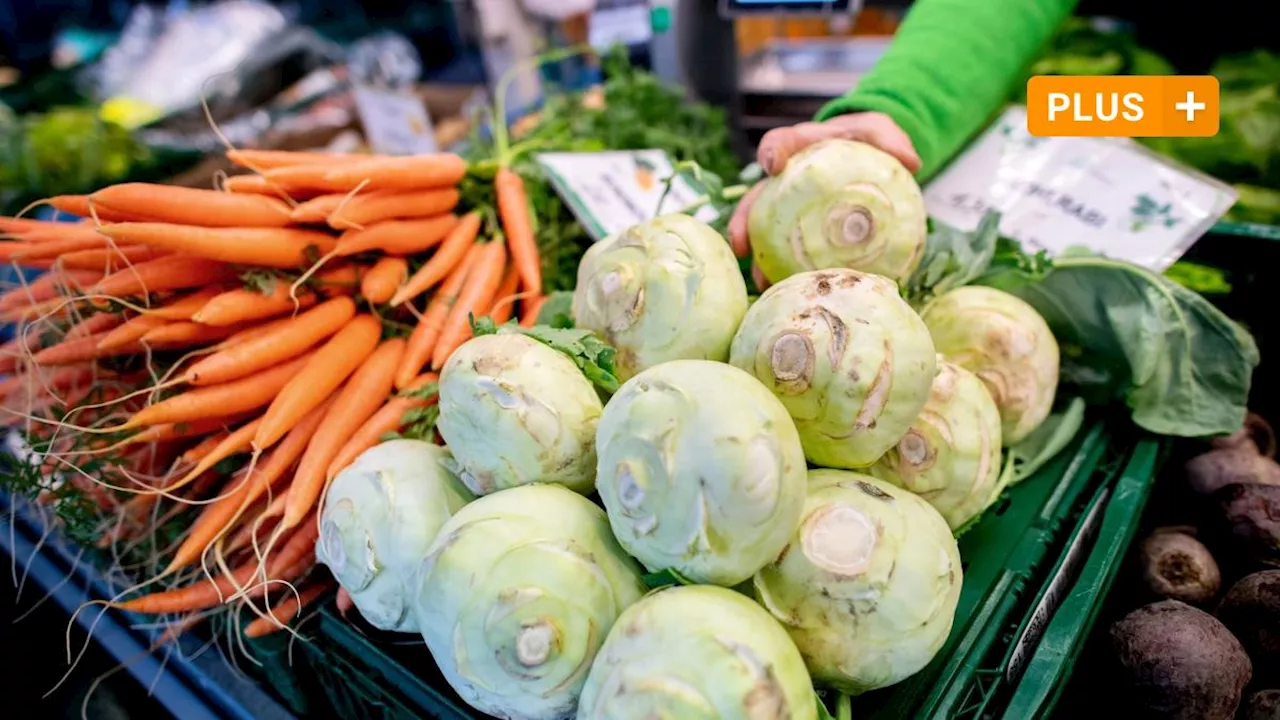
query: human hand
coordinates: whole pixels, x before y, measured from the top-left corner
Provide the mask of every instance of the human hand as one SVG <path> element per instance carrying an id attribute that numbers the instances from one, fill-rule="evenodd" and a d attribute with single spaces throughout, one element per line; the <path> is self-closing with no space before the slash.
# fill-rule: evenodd
<path id="1" fill-rule="evenodd" d="M 921 162 L 909 137 L 888 115 L 876 112 L 864 112 L 839 116 L 823 122 L 806 122 L 792 126 L 774 129 L 765 134 L 757 149 L 757 161 L 767 175 L 774 176 L 783 170 L 791 157 L 801 150 L 819 141 L 830 139 L 849 139 L 869 144 L 897 158 L 912 174 L 919 170 Z M 763 179 L 749 191 L 738 204 L 728 226 L 730 242 L 736 257 L 746 257 L 750 252 L 748 229 L 748 218 L 751 206 L 765 185 Z M 770 284 L 753 263 L 752 274 L 757 288 L 762 291 Z"/>

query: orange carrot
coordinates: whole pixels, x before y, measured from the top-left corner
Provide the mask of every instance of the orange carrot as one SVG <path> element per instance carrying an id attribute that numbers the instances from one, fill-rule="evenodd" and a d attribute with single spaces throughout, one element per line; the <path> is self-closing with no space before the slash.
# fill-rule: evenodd
<path id="1" fill-rule="evenodd" d="M 120 445 L 133 445 L 202 436 L 224 429 L 227 425 L 232 424 L 238 420 L 238 416 L 224 416 L 194 420 L 189 422 L 169 423 L 151 426 L 121 441 Z"/>
<path id="2" fill-rule="evenodd" d="M 144 310 L 143 315 L 163 318 L 169 320 L 190 321 L 193 315 L 212 299 L 225 290 L 224 286 L 215 285 L 203 288 L 175 298 L 163 304 Z"/>
<path id="3" fill-rule="evenodd" d="M 328 165 L 339 162 L 368 159 L 376 156 L 360 154 L 343 154 L 333 153 L 252 149 L 233 149 L 227 151 L 226 156 L 231 162 L 239 166 L 259 170 L 263 170 L 309 164 Z"/>
<path id="4" fill-rule="evenodd" d="M 96 313 L 76 324 L 67 331 L 65 339 L 75 339 L 114 329 L 124 322 L 124 316 L 119 313 Z"/>
<path id="5" fill-rule="evenodd" d="M 269 451 L 246 479 L 238 480 L 234 490 L 207 506 L 195 520 L 187 537 L 176 552 L 166 571 L 182 568 L 197 560 L 222 534 L 237 515 L 245 510 L 282 478 L 301 456 L 333 401 L 330 397 L 301 420 L 281 442 Z"/>
<path id="6" fill-rule="evenodd" d="M 99 207 L 95 204 L 91 207 L 91 202 L 89 196 L 83 195 L 61 195 L 49 198 L 48 203 L 60 212 L 88 219 L 95 217 L 102 222 L 118 222 L 128 220 L 135 220 L 140 218 L 132 218 L 122 213 L 106 208 Z"/>
<path id="7" fill-rule="evenodd" d="M 429 303 L 409 339 L 405 354 L 396 376 L 396 388 L 402 389 L 415 379 L 430 360 L 438 337 L 449 312 L 468 277 L 470 270 L 484 246 L 475 243 Z"/>
<path id="8" fill-rule="evenodd" d="M 549 296 L 543 295 L 533 299 L 528 303 L 520 320 L 521 327 L 531 327 L 537 324 L 537 320 L 542 308 L 548 297 Z"/>
<path id="9" fill-rule="evenodd" d="M 169 250 L 228 263 L 277 268 L 295 268 L 305 266 L 311 254 L 324 255 L 336 246 L 333 237 L 324 233 L 298 229 L 247 227 L 200 227 L 163 223 L 119 223 L 103 226 L 99 231 L 115 239 Z"/>
<path id="10" fill-rule="evenodd" d="M 397 396 L 390 399 L 362 425 L 355 432 L 334 457 L 326 472 L 326 478 L 330 480 L 347 467 L 352 464 L 359 455 L 378 444 L 386 433 L 398 431 L 404 424 L 404 417 L 409 411 L 434 404 L 438 398 L 434 394 L 427 398 Z M 438 380 L 438 375 L 430 372 L 419 377 L 407 386 L 405 390 L 418 390 Z"/>
<path id="11" fill-rule="evenodd" d="M 212 347 L 212 351 L 219 352 L 258 338 L 266 335 L 294 321 L 295 317 L 280 317 L 263 323 L 251 326 L 239 331 L 235 334 Z"/>
<path id="12" fill-rule="evenodd" d="M 135 265 L 170 255 L 167 251 L 140 245 L 130 245 L 120 248 L 83 250 L 63 254 L 55 261 L 56 265 L 64 270 L 73 269 L 93 270 L 101 272 L 128 268 L 129 264 Z M 29 261 L 25 264 L 36 265 L 39 261 Z"/>
<path id="13" fill-rule="evenodd" d="M 96 249 L 110 249 L 119 244 L 87 227 L 71 225 L 72 232 L 64 233 L 64 237 L 34 244 L 31 237 L 24 237 L 21 248 L 9 249 L 19 243 L 7 243 L 0 247 L 0 254 L 6 258 L 21 262 L 31 260 L 56 258 L 66 253 Z"/>
<path id="14" fill-rule="evenodd" d="M 32 362 L 38 366 L 47 367 L 76 364 L 92 360 L 137 352 L 141 347 L 135 345 L 125 345 L 102 350 L 98 346 L 99 342 L 106 336 L 102 333 L 62 342 L 41 350 L 34 355 Z"/>
<path id="15" fill-rule="evenodd" d="M 258 638 L 281 630 L 299 614 L 303 608 L 312 603 L 319 597 L 333 587 L 333 580 L 326 580 L 310 587 L 296 594 L 289 593 L 276 605 L 271 608 L 267 617 L 258 617 L 246 627 L 244 634 L 250 638 Z"/>
<path id="16" fill-rule="evenodd" d="M 291 208 L 283 202 L 267 196 L 247 195 L 176 186 L 144 183 L 122 183 L 106 187 L 89 196 L 92 203 L 123 215 L 148 217 L 157 222 L 210 227 L 255 227 L 259 228 L 284 227 L 290 223 Z"/>
<path id="17" fill-rule="evenodd" d="M 420 295 L 448 276 L 462 261 L 474 244 L 481 225 L 481 217 L 479 213 L 473 212 L 462 217 L 442 243 L 439 249 L 405 284 L 392 298 L 390 304 L 395 307 Z"/>
<path id="18" fill-rule="evenodd" d="M 103 277 L 103 273 L 90 270 L 64 269 L 46 273 L 24 285 L 5 292 L 0 298 L 0 310 L 14 309 L 36 302 L 52 299 L 95 283 Z"/>
<path id="19" fill-rule="evenodd" d="M 381 331 L 380 321 L 370 315 L 358 315 L 306 360 L 306 364 L 280 391 L 266 412 L 253 443 L 254 451 L 261 451 L 273 445 L 308 412 L 319 404 L 350 376 L 376 348 Z"/>
<path id="20" fill-rule="evenodd" d="M 325 223 L 328 217 L 332 213 L 343 203 L 348 202 L 356 197 L 345 193 L 334 193 L 317 196 L 298 205 L 291 211 L 291 218 L 294 223 L 305 224 L 318 224 Z"/>
<path id="21" fill-rule="evenodd" d="M 0 260 L 7 262 L 13 261 L 35 251 L 39 246 L 32 244 L 20 242 L 4 242 L 0 244 Z"/>
<path id="22" fill-rule="evenodd" d="M 282 279 L 275 282 L 269 294 L 245 288 L 238 288 L 224 292 L 214 297 L 191 316 L 191 320 L 208 325 L 220 326 L 264 319 L 292 312 L 296 309 L 305 309 L 315 304 L 316 296 L 311 292 L 299 290 L 297 305 L 290 297 L 290 283 Z"/>
<path id="23" fill-rule="evenodd" d="M 258 418 L 243 425 L 229 434 L 219 443 L 205 454 L 183 478 L 176 483 L 177 486 L 182 486 L 209 470 L 224 459 L 249 451 L 252 438 L 262 418 Z"/>
<path id="24" fill-rule="evenodd" d="M 364 274 L 367 270 L 367 266 L 356 264 L 343 265 L 319 272 L 312 279 L 312 284 L 321 295 L 328 297 L 336 295 L 353 293 L 361 283 Z"/>
<path id="25" fill-rule="evenodd" d="M 376 304 L 384 303 L 390 299 L 407 278 L 408 270 L 408 264 L 405 259 L 398 257 L 384 257 L 377 261 L 364 276 L 361 286 L 361 294 L 369 301 Z"/>
<path id="26" fill-rule="evenodd" d="M 142 338 L 152 331 L 174 321 L 155 315 L 139 315 L 132 318 L 121 325 L 102 335 L 97 346 L 99 350 L 108 351 L 124 347 L 135 347 Z"/>
<path id="27" fill-rule="evenodd" d="M 204 418 L 254 410 L 270 403 L 311 359 L 312 353 L 250 376 L 222 384 L 190 390 L 144 408 L 133 415 L 119 430 L 168 423 L 190 422 Z"/>
<path id="28" fill-rule="evenodd" d="M 426 218 L 448 213 L 457 205 L 460 195 L 455 188 L 408 191 L 378 191 L 353 197 L 346 204 L 341 203 L 320 220 L 327 220 L 328 225 L 335 230 L 355 229 L 383 221 L 395 219 Z"/>
<path id="29" fill-rule="evenodd" d="M 236 326 L 214 327 L 188 321 L 176 321 L 154 328 L 141 337 L 140 342 L 153 350 L 186 348 L 204 345 L 227 338 L 242 328 Z"/>
<path id="30" fill-rule="evenodd" d="M 339 163 L 332 165 L 320 163 L 268 169 L 264 174 L 268 181 L 277 183 L 287 188 L 309 188 L 331 192 L 347 192 L 357 188 L 369 191 L 393 189 L 404 190 L 420 190 L 426 188 L 442 188 L 456 185 L 466 174 L 466 162 L 456 155 L 443 153 L 408 156 L 383 157 Z"/>
<path id="31" fill-rule="evenodd" d="M 432 370 L 439 371 L 449 357 L 470 335 L 469 316 L 492 303 L 501 280 L 507 257 L 506 247 L 500 242 L 492 242 L 482 246 L 482 255 L 478 257 L 467 281 L 445 320 L 432 353 Z"/>
<path id="32" fill-rule="evenodd" d="M 30 388 L 38 392 L 57 392 L 73 387 L 91 383 L 98 378 L 109 378 L 114 374 L 110 371 L 99 368 L 92 364 L 81 364 L 60 367 L 50 373 L 43 375 L 39 374 L 31 375 L 26 374 L 11 376 L 0 381 L 0 398 L 22 389 Z"/>
<path id="33" fill-rule="evenodd" d="M 203 287 L 211 284 L 233 281 L 237 276 L 234 268 L 224 262 L 186 255 L 169 255 L 133 265 L 105 277 L 90 289 L 90 293 L 118 297 L 126 297 L 143 293 Z"/>
<path id="34" fill-rule="evenodd" d="M 185 464 L 197 463 L 206 457 L 232 433 L 224 428 L 209 435 L 203 439 L 196 445 L 183 452 L 179 459 Z"/>
<path id="35" fill-rule="evenodd" d="M 508 267 L 506 272 L 494 296 L 494 300 L 485 311 L 496 325 L 501 325 L 510 319 L 514 312 L 515 304 L 517 300 L 516 293 L 519 285 L 520 279 L 514 265 Z"/>
<path id="36" fill-rule="evenodd" d="M 299 355 L 331 336 L 349 322 L 355 314 L 356 306 L 350 298 L 342 297 L 330 300 L 303 313 L 274 331 L 204 358 L 189 368 L 183 375 L 187 383 L 197 386 L 206 386 L 241 378 Z"/>
<path id="37" fill-rule="evenodd" d="M 498 170 L 494 180 L 494 185 L 499 214 L 512 259 L 520 275 L 523 289 L 536 295 L 542 294 L 541 262 L 533 230 L 526 189 L 520 176 L 509 168 L 503 167 Z"/>
<path id="38" fill-rule="evenodd" d="M 396 255 L 405 255 L 421 253 L 439 244 L 459 222 L 455 215 L 441 215 L 430 218 L 411 220 L 389 220 L 374 224 L 363 230 L 348 230 L 339 238 L 335 252 L 339 257 L 376 250 Z"/>
<path id="39" fill-rule="evenodd" d="M 262 176 L 253 173 L 230 176 L 223 183 L 223 189 L 228 192 L 242 194 L 276 196 L 281 193 L 283 189 L 269 182 Z"/>
<path id="40" fill-rule="evenodd" d="M 392 389 L 394 376 L 405 348 L 404 339 L 392 339 L 381 344 L 364 362 L 340 392 L 309 444 L 297 468 L 285 508 L 284 525 L 290 527 L 312 510 L 324 488 L 329 466 L 338 452 L 357 430 L 382 404 Z"/>
<path id="41" fill-rule="evenodd" d="M 57 221 L 49 221 L 30 218 L 23 218 L 0 216 L 0 233 L 5 234 L 14 234 L 34 230 L 44 229 L 63 224 Z"/>

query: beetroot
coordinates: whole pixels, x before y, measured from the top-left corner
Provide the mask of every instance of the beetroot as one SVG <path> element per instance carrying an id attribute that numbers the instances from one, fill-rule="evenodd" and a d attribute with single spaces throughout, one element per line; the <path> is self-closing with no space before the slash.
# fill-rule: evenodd
<path id="1" fill-rule="evenodd" d="M 1236 564 L 1247 563 L 1280 566 L 1280 486 L 1253 484 L 1233 484 L 1224 487 L 1213 495 L 1214 515 L 1209 522 L 1225 549 L 1229 551 Z"/>
<path id="2" fill-rule="evenodd" d="M 1229 589 L 1215 614 L 1240 641 L 1252 660 L 1256 679 L 1265 686 L 1280 684 L 1280 570 L 1268 570 L 1247 575 Z"/>
<path id="3" fill-rule="evenodd" d="M 1139 558 L 1144 583 L 1151 592 L 1160 597 L 1178 600 L 1194 605 L 1204 605 L 1218 593 L 1221 581 L 1219 567 L 1207 548 L 1189 533 L 1175 528 L 1160 528 L 1153 532 L 1141 545 Z"/>

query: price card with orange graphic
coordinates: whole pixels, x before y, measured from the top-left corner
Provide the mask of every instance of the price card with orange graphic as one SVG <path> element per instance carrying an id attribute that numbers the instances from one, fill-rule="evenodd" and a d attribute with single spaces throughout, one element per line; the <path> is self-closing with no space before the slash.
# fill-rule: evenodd
<path id="1" fill-rule="evenodd" d="M 671 189 L 667 192 L 667 180 L 674 174 L 674 165 L 665 150 L 651 150 L 574 153 L 541 153 L 536 158 L 555 188 L 590 235 L 597 241 L 666 212 L 678 212 L 698 202 L 701 196 L 688 182 L 678 176 L 671 180 Z M 714 208 L 703 206 L 694 215 L 707 223 L 717 220 L 718 214 Z"/>

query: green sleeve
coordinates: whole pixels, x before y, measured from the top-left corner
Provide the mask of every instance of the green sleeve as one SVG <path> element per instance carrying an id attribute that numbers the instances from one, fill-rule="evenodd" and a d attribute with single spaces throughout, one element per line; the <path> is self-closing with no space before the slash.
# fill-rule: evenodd
<path id="1" fill-rule="evenodd" d="M 917 0 L 897 31 L 888 50 L 850 93 L 829 103 L 817 114 L 818 121 L 856 111 L 879 111 L 891 116 L 910 137 L 923 164 L 917 176 L 922 182 L 936 172 L 1003 106 L 1018 79 L 1058 27 L 1073 10 L 1078 0 Z"/>

